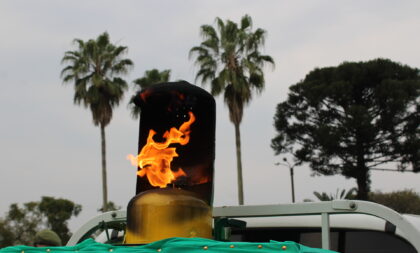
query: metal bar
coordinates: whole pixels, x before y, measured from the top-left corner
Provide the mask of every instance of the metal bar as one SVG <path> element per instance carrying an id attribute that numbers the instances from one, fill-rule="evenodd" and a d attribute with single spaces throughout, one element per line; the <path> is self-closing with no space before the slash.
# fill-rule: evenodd
<path id="1" fill-rule="evenodd" d="M 126 211 L 120 210 L 116 211 L 112 211 L 101 214 L 95 217 L 94 217 L 77 230 L 72 236 L 67 243 L 66 246 L 72 246 L 87 238 L 85 237 L 90 236 L 91 232 L 95 231 L 103 222 L 105 223 L 121 221 L 122 222 L 126 221 Z"/>
<path id="2" fill-rule="evenodd" d="M 330 229 L 329 214 L 325 212 L 321 214 L 322 224 L 321 230 L 322 232 L 322 248 L 325 249 L 329 250 L 330 248 Z"/>
<path id="3" fill-rule="evenodd" d="M 405 237 L 416 249 L 420 253 L 420 231 L 418 230 L 400 214 L 393 210 L 382 205 L 371 202 L 355 200 L 337 200 L 333 201 L 327 201 L 312 203 L 286 204 L 272 205 L 245 206 L 217 207 L 213 208 L 213 217 L 225 217 L 229 218 L 238 217 L 256 217 L 279 216 L 302 215 L 312 215 L 326 213 L 332 214 L 347 213 L 358 213 L 372 215 L 381 218 L 394 224 L 399 230 L 403 232 Z"/>
<path id="4" fill-rule="evenodd" d="M 231 218 L 238 217 L 267 217 L 271 216 L 294 215 L 300 215 L 321 214 L 322 212 L 335 213 L 348 213 L 352 211 L 347 201 L 344 203 L 347 203 L 347 208 L 343 209 L 337 210 L 332 207 L 331 201 L 325 201 L 321 202 L 312 202 L 289 204 L 267 205 L 259 205 L 235 206 L 231 206 L 217 207 L 213 208 L 213 217 L 227 217 Z"/>
<path id="5" fill-rule="evenodd" d="M 213 208 L 213 218 L 219 218 L 224 217 L 228 218 L 243 217 L 257 217 L 280 216 L 303 215 L 314 215 L 348 213 L 358 213 L 372 215 L 383 219 L 395 225 L 404 235 L 405 239 L 413 245 L 416 250 L 420 253 L 420 231 L 415 228 L 416 227 L 400 214 L 389 208 L 375 203 L 364 201 L 334 200 L 336 201 L 330 201 L 310 203 L 286 204 L 271 205 L 216 207 Z M 102 214 L 90 220 L 74 233 L 67 245 L 74 245 L 84 238 L 89 235 L 89 232 L 95 229 L 101 221 L 110 222 L 121 221 L 125 221 L 126 217 L 125 211 L 121 210 Z"/>

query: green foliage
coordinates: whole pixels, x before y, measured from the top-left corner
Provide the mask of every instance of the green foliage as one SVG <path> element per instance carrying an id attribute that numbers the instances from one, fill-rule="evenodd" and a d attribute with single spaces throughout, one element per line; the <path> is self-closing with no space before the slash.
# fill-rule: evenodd
<path id="1" fill-rule="evenodd" d="M 258 93 L 262 92 L 265 83 L 263 70 L 264 64 L 270 64 L 274 65 L 274 61 L 270 56 L 261 54 L 260 50 L 264 44 L 266 32 L 259 28 L 254 31 L 252 29 L 252 20 L 250 16 L 244 15 L 239 24 L 229 20 L 224 21 L 217 17 L 215 27 L 208 25 L 201 25 L 201 34 L 203 38 L 203 42 L 198 46 L 194 47 L 190 50 L 190 57 L 196 55 L 195 62 L 199 69 L 196 75 L 196 80 L 200 79 L 203 85 L 210 83 L 211 93 L 216 96 L 222 94 L 224 95 L 224 100 L 228 107 L 230 120 L 235 125 L 235 133 L 238 168 L 238 185 L 239 203 L 243 205 L 242 173 L 239 126 L 242 120 L 244 106 L 248 104 L 251 100 L 254 92 Z"/>
<path id="2" fill-rule="evenodd" d="M 411 190 L 396 191 L 389 193 L 383 193 L 379 191 L 369 193 L 369 200 L 376 203 L 384 205 L 400 213 L 416 214 L 420 216 L 420 195 L 416 192 L 410 189 Z"/>
<path id="3" fill-rule="evenodd" d="M 144 76 L 133 81 L 137 88 L 136 94 L 131 97 L 129 104 L 129 106 L 131 110 L 131 114 L 134 119 L 135 119 L 139 118 L 140 114 L 140 107 L 135 104 L 135 101 L 138 94 L 141 90 L 151 86 L 155 84 L 166 82 L 169 82 L 170 76 L 170 70 L 166 70 L 160 71 L 156 69 L 152 69 L 152 70 L 145 71 Z"/>
<path id="4" fill-rule="evenodd" d="M 252 32 L 252 18 L 246 14 L 241 20 L 239 25 L 230 20 L 224 21 L 216 17 L 216 27 L 205 25 L 201 26 L 201 34 L 204 40 L 199 46 L 193 47 L 190 51 L 190 57 L 196 55 L 195 63 L 199 66 L 199 70 L 196 76 L 196 80 L 200 79 L 204 85 L 210 82 L 211 88 L 211 93 L 216 96 L 223 93 L 225 101 L 229 108 L 230 118 L 233 123 L 239 124 L 242 119 L 244 105 L 248 104 L 252 98 L 253 91 L 259 93 L 263 90 L 265 82 L 264 78 L 263 67 L 266 63 L 274 65 L 274 61 L 270 56 L 261 54 L 260 49 L 264 44 L 266 32 L 259 28 Z"/>
<path id="5" fill-rule="evenodd" d="M 111 211 L 120 210 L 121 208 L 121 206 L 117 206 L 114 202 L 110 201 L 107 204 L 106 209 L 107 211 Z M 99 210 L 97 211 L 104 212 L 103 207 L 100 207 L 102 208 L 98 209 Z"/>
<path id="6" fill-rule="evenodd" d="M 357 188 L 351 188 L 350 190 L 342 189 L 341 192 L 338 188 L 335 194 L 328 194 L 324 192 L 320 193 L 321 192 L 314 191 L 313 193 L 317 198 L 318 200 L 323 201 L 341 200 L 348 199 L 355 199 L 356 196 L 355 195 L 357 191 Z"/>
<path id="7" fill-rule="evenodd" d="M 42 197 L 41 201 L 24 203 L 22 207 L 15 203 L 10 205 L 9 210 L 4 218 L 0 218 L 0 247 L 23 244 L 24 245 L 33 245 L 34 235 L 40 230 L 48 228 L 56 232 L 65 244 L 70 239 L 71 234 L 68 228 L 68 220 L 73 216 L 77 216 L 83 207 L 69 200 L 60 198 L 48 197 Z"/>
<path id="8" fill-rule="evenodd" d="M 127 89 L 127 83 L 121 76 L 127 74 L 128 70 L 133 64 L 130 59 L 122 58 L 127 51 L 127 47 L 113 45 L 110 41 L 108 33 L 104 32 L 95 39 L 84 41 L 80 39 L 75 39 L 74 42 L 77 46 L 77 50 L 65 52 L 61 62 L 68 65 L 62 70 L 61 75 L 64 82 L 73 82 L 75 90 L 74 97 L 74 103 L 83 105 L 90 108 L 92 115 L 94 126 L 100 126 L 101 134 L 102 175 L 103 187 L 103 206 L 102 210 L 106 211 L 108 200 L 107 194 L 106 155 L 105 127 L 109 124 L 112 118 L 113 108 L 119 105 L 124 93 Z"/>
<path id="9" fill-rule="evenodd" d="M 71 236 L 70 232 L 68 228 L 67 220 L 68 220 L 73 216 L 77 216 L 81 210 L 81 206 L 75 204 L 71 201 L 64 199 L 56 199 L 52 197 L 42 197 L 42 199 L 38 206 L 39 211 L 46 217 L 48 228 L 56 232 L 63 241 L 67 241 Z"/>
<path id="10" fill-rule="evenodd" d="M 4 219 L 0 218 L 0 248 L 10 246 L 15 245 L 15 240 L 16 236 L 15 235 L 8 224 Z M 20 244 L 22 243 L 18 243 L 16 244 Z"/>
<path id="11" fill-rule="evenodd" d="M 90 107 L 93 117 L 93 121 L 96 126 L 100 125 L 104 126 L 108 125 L 112 117 L 112 111 L 113 107 L 118 105 L 123 96 L 124 92 L 127 88 L 127 83 L 119 76 L 127 74 L 129 67 L 133 65 L 132 61 L 121 57 L 127 52 L 127 47 L 113 45 L 110 41 L 108 33 L 105 32 L 96 39 L 91 39 L 87 41 L 77 39 L 73 40 L 78 47 L 75 51 L 67 51 L 62 59 L 62 63 L 68 63 L 61 73 L 64 82 L 73 82 L 75 90 L 74 101 L 77 105 L 82 103 L 85 107 Z"/>
<path id="12" fill-rule="evenodd" d="M 358 199 L 367 199 L 370 186 L 369 169 L 391 162 L 398 164 L 398 169 L 403 170 L 410 168 L 416 171 L 420 171 L 420 112 L 420 85 L 419 70 L 384 59 L 378 59 L 366 62 L 345 62 L 336 67 L 330 67 L 312 70 L 301 82 L 291 86 L 287 101 L 278 104 L 276 114 L 274 118 L 277 135 L 272 141 L 272 147 L 277 154 L 286 153 L 292 153 L 298 162 L 307 162 L 315 173 L 326 175 L 342 174 L 347 177 L 356 179 L 358 187 Z"/>
<path id="13" fill-rule="evenodd" d="M 5 218 L 1 220 L 0 225 L 1 225 L 0 230 L 0 247 L 4 247 L 16 244 L 24 244 L 31 245 L 36 232 L 40 230 L 44 221 L 41 213 L 38 207 L 38 202 L 29 202 L 23 204 L 23 207 L 20 207 L 16 204 L 11 204 Z"/>

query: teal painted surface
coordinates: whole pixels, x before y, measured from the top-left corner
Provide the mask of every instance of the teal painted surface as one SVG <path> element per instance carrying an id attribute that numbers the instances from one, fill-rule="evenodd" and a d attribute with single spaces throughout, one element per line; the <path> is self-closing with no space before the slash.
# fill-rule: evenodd
<path id="1" fill-rule="evenodd" d="M 78 253 L 127 253 L 215 253 L 254 253 L 258 252 L 263 253 L 277 253 L 281 252 L 288 253 L 333 253 L 334 251 L 312 248 L 307 247 L 296 243 L 287 241 L 283 242 L 272 241 L 267 243 L 233 242 L 224 242 L 207 239 L 197 238 L 171 238 L 163 240 L 157 241 L 149 244 L 137 246 L 130 246 L 126 245 L 122 246 L 109 245 L 96 242 L 92 239 L 88 239 L 74 246 L 52 247 L 47 247 L 15 246 L 8 247 L 0 249 L 0 253 L 69 253 L 73 252 Z"/>

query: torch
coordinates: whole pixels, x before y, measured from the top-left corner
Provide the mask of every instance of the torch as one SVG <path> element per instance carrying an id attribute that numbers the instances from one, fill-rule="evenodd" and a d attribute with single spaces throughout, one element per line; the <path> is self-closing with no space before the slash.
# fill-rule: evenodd
<path id="1" fill-rule="evenodd" d="M 204 90 L 185 81 L 156 84 L 138 93 L 135 100 L 136 105 L 140 107 L 140 118 L 138 152 L 138 156 L 131 156 L 130 160 L 138 167 L 137 176 L 136 196 L 132 198 L 127 207 L 127 220 L 126 243 L 131 244 L 147 243 L 171 237 L 198 237 L 211 238 L 212 230 L 212 218 L 211 209 L 213 193 L 213 182 L 215 151 L 215 102 L 212 96 Z"/>

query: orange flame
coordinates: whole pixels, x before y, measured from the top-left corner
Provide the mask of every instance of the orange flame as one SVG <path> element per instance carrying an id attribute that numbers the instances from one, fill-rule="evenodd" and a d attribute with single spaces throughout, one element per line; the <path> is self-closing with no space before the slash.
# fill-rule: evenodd
<path id="1" fill-rule="evenodd" d="M 158 186 L 161 188 L 165 188 L 170 183 L 174 181 L 181 176 L 186 176 L 186 173 L 180 168 L 175 172 L 171 170 L 171 163 L 174 157 L 178 156 L 175 147 L 168 147 L 172 144 L 178 144 L 185 145 L 189 142 L 191 130 L 190 129 L 191 124 L 195 121 L 195 117 L 193 113 L 189 112 L 190 119 L 186 122 L 184 122 L 177 130 L 174 126 L 170 130 L 165 132 L 163 136 L 166 140 L 160 143 L 153 140 L 153 136 L 157 133 L 151 129 L 148 136 L 146 144 L 142 149 L 137 157 L 130 155 L 126 156 L 134 166 L 138 166 L 141 169 L 136 173 L 142 177 L 147 176 L 149 183 L 153 186 Z"/>

